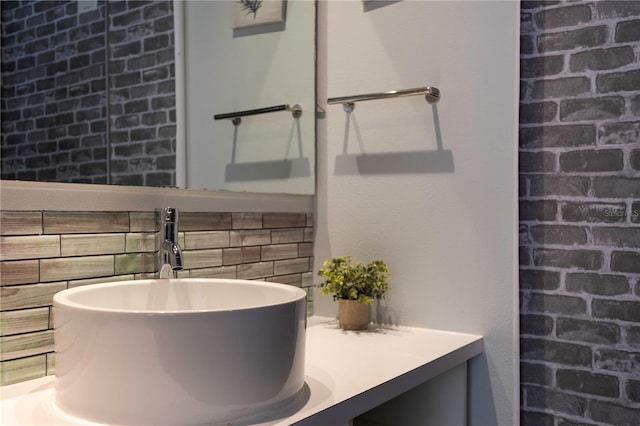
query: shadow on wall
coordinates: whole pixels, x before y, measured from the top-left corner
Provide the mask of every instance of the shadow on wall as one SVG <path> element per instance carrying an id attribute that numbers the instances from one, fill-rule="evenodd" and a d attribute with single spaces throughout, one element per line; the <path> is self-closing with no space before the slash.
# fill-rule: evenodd
<path id="1" fill-rule="evenodd" d="M 294 119 L 286 150 L 283 153 L 283 159 L 248 162 L 237 162 L 237 157 L 238 135 L 240 125 L 240 121 L 234 123 L 234 130 L 232 146 L 232 154 L 231 163 L 228 163 L 225 168 L 225 182 L 256 181 L 299 178 L 302 178 L 311 176 L 311 168 L 309 156 L 304 158 L 302 138 L 302 134 L 299 121 L 294 114 Z M 290 158 L 290 152 L 295 139 L 299 157 L 295 158 Z"/>
<path id="2" fill-rule="evenodd" d="M 455 169 L 452 151 L 443 149 L 442 137 L 439 122 L 437 106 L 432 104 L 435 130 L 435 137 L 437 146 L 437 150 L 427 150 L 396 152 L 374 153 L 366 153 L 354 112 L 347 112 L 346 116 L 343 149 L 343 153 L 335 158 L 334 175 L 365 175 L 388 174 L 418 174 L 441 173 L 454 173 Z M 347 150 L 351 125 L 352 121 L 357 141 L 362 154 L 348 154 Z"/>
<path id="3" fill-rule="evenodd" d="M 368 12 L 387 6 L 392 5 L 401 1 L 402 0 L 364 0 L 363 3 L 363 10 L 364 12 Z"/>
<path id="4" fill-rule="evenodd" d="M 225 182 L 249 181 L 279 179 L 286 179 L 304 177 L 310 176 L 311 172 L 309 158 L 299 158 L 295 159 L 291 159 L 267 161 L 235 163 L 227 164 L 225 170 Z"/>

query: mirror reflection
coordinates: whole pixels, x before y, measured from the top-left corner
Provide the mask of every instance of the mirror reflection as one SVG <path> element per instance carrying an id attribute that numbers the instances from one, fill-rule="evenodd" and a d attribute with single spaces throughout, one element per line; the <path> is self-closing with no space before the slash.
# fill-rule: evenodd
<path id="1" fill-rule="evenodd" d="M 2 179 L 156 186 L 185 186 L 195 188 L 271 192 L 313 193 L 314 183 L 315 2 L 302 0 L 266 0 L 256 3 L 278 3 L 280 15 L 268 9 L 259 22 L 252 22 L 253 12 L 242 9 L 242 1 L 121 1 L 75 0 L 53 1 L 0 1 L 2 24 Z M 280 112 L 247 118 L 237 127 L 228 120 L 214 120 L 212 115 L 285 103 L 301 103 L 305 111 L 299 120 Z M 308 160 L 309 168 L 301 167 Z"/>
<path id="2" fill-rule="evenodd" d="M 242 7 L 239 1 L 185 2 L 185 33 L 187 127 L 187 181 L 190 188 L 221 188 L 239 191 L 313 193 L 315 169 L 315 1 L 262 1 L 255 12 Z M 252 113 L 241 118 L 241 124 L 233 124 L 231 119 L 211 119 L 217 115 L 236 113 Z"/>

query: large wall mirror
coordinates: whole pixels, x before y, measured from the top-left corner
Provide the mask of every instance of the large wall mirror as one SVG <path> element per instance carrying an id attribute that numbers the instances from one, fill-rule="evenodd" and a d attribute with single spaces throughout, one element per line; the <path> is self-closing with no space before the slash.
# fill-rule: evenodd
<path id="1" fill-rule="evenodd" d="M 200 0 L 170 1 L 36 0 L 0 2 L 2 25 L 2 179 L 33 181 L 179 187 L 198 189 L 283 193 L 313 194 L 315 186 L 315 50 L 316 10 L 314 0 Z M 213 119 L 217 115 L 267 109 L 289 105 L 287 109 L 243 117 L 239 125 L 229 118 Z M 293 105 L 300 105 L 302 114 L 292 114 Z"/>

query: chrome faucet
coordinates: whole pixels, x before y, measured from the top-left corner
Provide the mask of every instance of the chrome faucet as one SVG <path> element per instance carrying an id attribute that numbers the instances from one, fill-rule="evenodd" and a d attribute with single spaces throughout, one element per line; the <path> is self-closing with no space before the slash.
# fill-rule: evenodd
<path id="1" fill-rule="evenodd" d="M 175 278 L 175 271 L 183 270 L 182 250 L 178 242 L 178 210 L 168 206 L 161 211 L 162 216 L 161 220 L 162 230 L 162 240 L 160 246 L 160 278 Z"/>

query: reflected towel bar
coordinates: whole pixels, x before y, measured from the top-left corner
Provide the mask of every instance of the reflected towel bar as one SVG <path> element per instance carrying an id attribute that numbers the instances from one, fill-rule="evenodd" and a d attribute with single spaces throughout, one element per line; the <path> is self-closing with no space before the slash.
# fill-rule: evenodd
<path id="1" fill-rule="evenodd" d="M 233 125 L 239 125 L 241 122 L 241 117 L 262 114 L 280 111 L 288 111 L 292 112 L 293 117 L 296 118 L 300 117 L 302 114 L 302 107 L 298 104 L 291 106 L 288 104 L 284 104 L 275 106 L 255 109 L 236 112 L 222 114 L 218 114 L 214 115 L 214 120 L 227 119 L 232 119 Z"/>
<path id="2" fill-rule="evenodd" d="M 435 87 L 426 87 L 392 91 L 386 92 L 340 97 L 328 98 L 327 103 L 330 104 L 343 104 L 344 112 L 351 112 L 355 106 L 355 102 L 400 97 L 420 95 L 425 95 L 425 98 L 428 103 L 436 103 L 440 98 L 440 91 Z"/>

